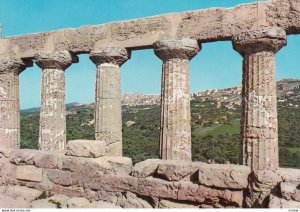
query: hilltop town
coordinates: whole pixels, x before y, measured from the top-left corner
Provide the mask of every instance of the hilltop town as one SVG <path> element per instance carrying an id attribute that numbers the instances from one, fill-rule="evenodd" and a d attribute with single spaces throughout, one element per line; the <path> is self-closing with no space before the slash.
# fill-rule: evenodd
<path id="1" fill-rule="evenodd" d="M 235 105 L 240 105 L 241 101 L 240 97 L 241 95 L 242 89 L 239 85 L 235 87 L 221 89 L 207 90 L 196 92 L 191 94 L 191 100 L 196 100 L 199 102 L 211 101 L 215 101 L 218 107 L 224 106 L 230 109 Z M 277 90 L 278 98 L 279 102 L 283 102 L 290 101 L 300 98 L 300 79 L 294 79 L 290 78 L 288 79 L 283 79 L 277 82 Z M 160 94 L 142 94 L 136 93 L 134 94 L 124 94 L 122 97 L 122 105 L 127 106 L 143 106 L 160 105 Z M 197 106 L 201 106 L 201 104 Z"/>

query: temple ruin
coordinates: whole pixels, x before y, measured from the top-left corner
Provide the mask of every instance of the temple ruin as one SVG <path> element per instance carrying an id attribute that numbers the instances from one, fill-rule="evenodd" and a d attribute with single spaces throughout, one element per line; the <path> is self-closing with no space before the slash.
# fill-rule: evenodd
<path id="1" fill-rule="evenodd" d="M 70 199 L 79 197 L 88 202 L 83 206 L 98 207 L 105 206 L 160 208 L 195 207 L 201 208 L 224 207 L 300 207 L 300 170 L 280 168 L 278 154 L 278 133 L 276 91 L 276 75 L 275 54 L 287 44 L 287 35 L 300 33 L 300 2 L 296 0 L 268 0 L 223 9 L 217 8 L 157 16 L 127 21 L 9 37 L 0 40 L 0 189 L 9 196 L 24 198 L 21 191 L 33 198 L 15 202 L 18 207 L 34 207 L 32 201 L 43 191 L 58 195 L 64 195 Z M 240 165 L 226 164 L 209 164 L 191 161 L 190 85 L 189 62 L 201 49 L 201 43 L 220 41 L 231 40 L 233 47 L 242 57 L 243 61 L 241 134 Z M 160 151 L 160 159 L 151 159 L 132 165 L 131 159 L 122 156 L 121 78 L 120 73 L 121 67 L 130 57 L 132 50 L 153 49 L 156 56 L 162 60 Z M 65 77 L 63 72 L 74 63 L 78 63 L 78 54 L 89 54 L 90 60 L 96 65 L 95 128 L 95 141 L 66 141 Z M 42 69 L 42 88 L 39 135 L 39 150 L 30 150 L 20 149 L 19 74 L 35 62 Z M 59 199 L 67 206 L 66 199 Z"/>

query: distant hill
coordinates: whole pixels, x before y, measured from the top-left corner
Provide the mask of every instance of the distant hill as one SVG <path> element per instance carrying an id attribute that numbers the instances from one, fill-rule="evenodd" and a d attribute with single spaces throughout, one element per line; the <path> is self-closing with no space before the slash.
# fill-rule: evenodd
<path id="1" fill-rule="evenodd" d="M 193 100 L 196 98 L 200 98 L 203 100 L 208 99 L 214 101 L 218 101 L 229 105 L 234 104 L 239 104 L 241 100 L 240 97 L 241 91 L 241 87 L 230 87 L 232 88 L 218 89 L 201 91 L 191 94 Z M 122 99 L 121 101 L 123 106 L 151 106 L 160 104 L 160 94 L 146 94 L 135 93 L 131 94 L 126 94 L 122 95 Z M 300 98 L 300 79 L 287 78 L 289 79 L 283 79 L 277 82 L 277 90 L 278 98 L 287 99 L 295 99 Z M 75 102 L 66 104 L 67 111 L 73 111 L 82 108 L 86 107 L 90 108 L 94 108 L 94 103 L 82 103 Z M 22 113 L 38 112 L 41 108 L 37 107 L 36 108 L 32 108 L 21 110 Z"/>
<path id="2" fill-rule="evenodd" d="M 298 79 L 288 78 L 290 79 L 283 79 L 277 82 L 277 89 L 280 90 L 284 91 L 299 90 L 300 86 L 300 80 Z"/>
<path id="3" fill-rule="evenodd" d="M 22 109 L 21 112 L 24 113 L 29 113 L 38 112 L 40 111 L 40 107 L 34 107 L 32 108 L 26 109 Z M 71 110 L 72 108 L 77 107 L 80 105 L 82 105 L 82 104 L 75 102 L 71 103 L 66 104 L 66 108 L 67 110 Z"/>

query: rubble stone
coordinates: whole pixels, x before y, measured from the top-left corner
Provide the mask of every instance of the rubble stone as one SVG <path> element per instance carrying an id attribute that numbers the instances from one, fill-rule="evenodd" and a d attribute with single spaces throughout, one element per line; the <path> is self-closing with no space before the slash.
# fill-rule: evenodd
<path id="1" fill-rule="evenodd" d="M 24 198 L 20 197 L 14 198 L 1 194 L 0 197 L 0 208 L 29 208 L 30 206 L 30 205 Z"/>
<path id="2" fill-rule="evenodd" d="M 291 200 L 282 199 L 276 196 L 272 195 L 270 197 L 270 201 L 268 207 L 271 208 L 300 208 L 300 202 L 298 202 Z"/>
<path id="3" fill-rule="evenodd" d="M 83 208 L 88 206 L 90 202 L 85 198 L 79 197 L 72 197 L 74 198 L 70 198 L 67 202 L 68 209 L 69 208 Z"/>
<path id="4" fill-rule="evenodd" d="M 136 164 L 135 165 L 133 168 L 132 172 L 132 176 L 140 178 L 144 178 L 153 175 L 157 170 L 158 166 L 162 161 L 159 159 L 150 159 L 143 161 Z"/>
<path id="5" fill-rule="evenodd" d="M 48 199 L 39 199 L 41 200 L 36 200 L 31 202 L 31 207 L 34 208 L 57 208 L 57 205 L 51 202 L 50 203 Z"/>
<path id="6" fill-rule="evenodd" d="M 184 179 L 190 180 L 191 176 L 197 174 L 199 169 L 201 168 L 202 164 L 201 162 L 194 162 L 192 163 L 187 161 L 173 160 L 164 160 L 159 163 L 157 171 L 157 174 L 164 179 L 171 181 L 178 181 Z M 197 179 L 199 177 L 193 176 Z"/>
<path id="7" fill-rule="evenodd" d="M 20 197 L 29 202 L 32 201 L 40 195 L 42 194 L 42 191 L 35 189 L 29 188 L 24 186 L 20 186 L 16 185 L 17 186 L 8 186 L 5 190 L 5 194 L 15 199 L 18 199 L 16 198 Z"/>
<path id="8" fill-rule="evenodd" d="M 20 180 L 24 180 L 37 182 L 41 182 L 42 180 L 42 176 L 43 170 L 41 168 L 37 168 L 34 166 L 18 166 L 16 170 L 16 178 Z"/>
<path id="9" fill-rule="evenodd" d="M 69 186 L 72 185 L 72 176 L 71 172 L 67 171 L 57 170 L 53 169 L 53 170 L 50 169 L 46 171 L 47 173 L 48 178 L 54 183 L 65 186 Z"/>
<path id="10" fill-rule="evenodd" d="M 73 141 L 69 141 L 66 148 L 66 155 L 79 157 L 96 158 L 105 155 L 106 149 L 106 143 L 105 141 L 83 140 L 71 140 Z"/>

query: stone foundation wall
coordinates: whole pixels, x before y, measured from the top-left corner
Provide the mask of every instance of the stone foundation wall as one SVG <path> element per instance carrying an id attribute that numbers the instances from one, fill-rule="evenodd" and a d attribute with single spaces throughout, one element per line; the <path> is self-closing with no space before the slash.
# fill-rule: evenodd
<path id="1" fill-rule="evenodd" d="M 209 164 L 198 162 L 189 162 L 170 160 L 151 159 L 132 165 L 131 159 L 126 157 L 111 157 L 103 156 L 105 151 L 94 148 L 90 148 L 87 144 L 83 149 L 78 140 L 74 146 L 70 141 L 66 153 L 57 153 L 34 150 L 20 150 L 4 149 L 0 150 L 0 207 L 54 207 L 58 205 L 62 207 L 114 207 L 137 208 L 184 208 L 188 207 L 203 208 L 282 207 L 300 207 L 300 192 L 298 188 L 300 183 L 300 170 L 292 169 L 278 169 L 274 171 L 265 171 L 251 172 L 247 166 L 233 165 Z M 40 197 L 43 191 L 47 194 L 56 194 Z"/>

